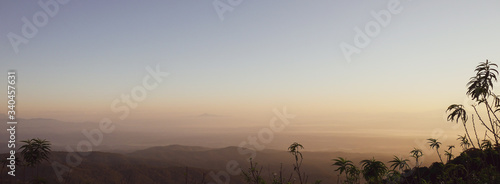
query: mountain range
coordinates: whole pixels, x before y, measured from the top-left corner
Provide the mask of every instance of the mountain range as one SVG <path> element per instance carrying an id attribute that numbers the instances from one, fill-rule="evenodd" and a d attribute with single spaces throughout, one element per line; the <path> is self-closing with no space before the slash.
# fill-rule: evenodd
<path id="1" fill-rule="evenodd" d="M 72 168 L 71 172 L 66 172 L 63 176 L 65 183 L 170 183 L 205 183 L 212 182 L 217 175 L 223 178 L 221 173 L 227 173 L 230 177 L 230 183 L 244 183 L 242 175 L 230 175 L 226 167 L 229 162 L 236 163 L 243 171 L 247 171 L 250 166 L 247 155 L 243 155 L 238 152 L 238 147 L 212 148 L 192 146 L 170 145 L 149 148 L 127 153 L 92 152 L 85 156 L 81 156 L 81 164 Z M 338 173 L 333 170 L 331 159 L 341 156 L 346 157 L 356 163 L 362 160 L 374 157 L 385 162 L 391 159 L 390 155 L 378 155 L 359 153 L 329 152 L 311 152 L 303 151 L 303 169 L 309 177 L 311 182 L 321 180 L 325 183 L 335 183 Z M 289 177 L 293 170 L 294 157 L 285 150 L 263 150 L 257 152 L 253 162 L 258 164 L 256 168 L 261 168 L 263 177 L 270 177 L 275 173 L 279 173 L 281 166 L 283 175 Z M 51 153 L 50 162 L 45 162 L 39 166 L 38 174 L 51 183 L 57 183 L 56 173 L 50 163 L 57 162 L 69 167 L 67 162 L 68 152 L 55 151 Z M 35 169 L 18 167 L 16 179 L 23 180 L 25 172 L 28 179 L 36 175 Z M 3 168 L 0 181 L 9 181 L 9 177 Z M 7 157 L 6 153 L 3 157 Z"/>

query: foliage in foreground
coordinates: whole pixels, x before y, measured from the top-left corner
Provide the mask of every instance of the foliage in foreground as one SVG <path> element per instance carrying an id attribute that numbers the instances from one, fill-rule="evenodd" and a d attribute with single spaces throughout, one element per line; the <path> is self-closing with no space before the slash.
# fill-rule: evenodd
<path id="1" fill-rule="evenodd" d="M 478 65 L 475 70 L 476 75 L 470 78 L 466 94 L 475 102 L 471 106 L 474 111 L 470 117 L 464 105 L 460 104 L 451 104 L 446 111 L 449 112 L 448 121 L 460 122 L 464 125 L 465 135 L 459 135 L 460 145 L 464 151 L 454 159 L 453 151 L 454 145 L 449 145 L 447 150 L 444 151 L 446 162 L 445 164 L 439 150 L 443 144 L 434 138 L 428 138 L 429 148 L 435 149 L 440 161 L 432 164 L 428 167 L 420 167 L 419 158 L 423 156 L 423 152 L 419 149 L 415 148 L 410 152 L 410 156 L 415 158 L 415 167 L 411 168 L 407 165 L 410 160 L 394 156 L 389 169 L 383 162 L 378 161 L 374 158 L 361 161 L 361 170 L 356 167 L 353 162 L 345 158 L 339 157 L 333 160 L 332 166 L 337 167 L 335 171 L 338 171 L 338 178 L 337 183 L 344 183 L 353 184 L 360 183 L 360 173 L 367 183 L 406 183 L 410 184 L 431 183 L 500 183 L 500 143 L 499 145 L 500 120 L 495 113 L 500 112 L 500 97 L 493 93 L 493 82 L 497 82 L 497 65 L 486 60 Z M 303 148 L 301 144 L 295 143 L 290 146 L 290 151 L 295 157 L 296 164 L 294 164 L 294 168 L 301 184 L 307 183 L 307 176 L 300 172 L 300 166 L 302 162 L 302 155 L 297 148 Z M 251 163 L 250 173 L 243 173 L 249 183 L 261 184 L 266 183 L 262 178 L 253 179 L 249 176 L 261 175 Z M 475 117 L 479 120 L 478 124 L 486 129 L 483 139 L 480 140 L 477 131 Z M 282 179 L 281 170 L 280 171 L 280 180 L 273 179 L 272 183 L 276 184 L 291 183 L 290 179 L 286 181 Z M 481 114 L 478 110 L 479 106 L 484 107 L 485 113 Z M 472 125 L 474 136 L 472 138 L 469 128 Z M 472 124 L 468 124 L 470 118 Z"/>

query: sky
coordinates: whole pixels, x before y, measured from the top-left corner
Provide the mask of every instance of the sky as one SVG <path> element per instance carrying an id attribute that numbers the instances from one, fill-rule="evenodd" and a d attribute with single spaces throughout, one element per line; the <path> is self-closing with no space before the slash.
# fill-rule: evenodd
<path id="1" fill-rule="evenodd" d="M 245 1 L 129 1 L 69 1 L 42 0 L 38 1 L 0 1 L 0 48 L 2 73 L 16 69 L 18 79 L 17 116 L 27 118 L 50 118 L 73 122 L 96 121 L 106 117 L 118 120 L 120 113 L 113 112 L 110 107 L 114 100 L 130 93 L 148 74 L 148 67 L 170 73 L 155 89 L 147 92 L 147 98 L 139 102 L 126 119 L 132 121 L 162 122 L 158 128 L 173 131 L 174 123 L 178 129 L 189 130 L 189 126 L 177 125 L 204 114 L 210 118 L 208 125 L 198 125 L 207 131 L 219 132 L 222 128 L 266 127 L 273 116 L 272 109 L 285 107 L 298 118 L 291 128 L 290 136 L 326 134 L 375 137 L 382 136 L 398 139 L 402 136 L 427 137 L 437 128 L 454 137 L 463 130 L 450 128 L 455 124 L 445 122 L 444 118 L 447 105 L 466 101 L 465 86 L 476 65 L 486 59 L 499 64 L 500 56 L 497 46 L 500 39 L 500 2 L 491 0 L 479 1 L 437 1 L 423 0 L 379 1 L 306 1 L 290 0 L 265 1 L 261 0 Z M 341 49 L 342 43 L 356 46 L 357 28 L 366 34 L 366 26 L 375 24 L 379 26 L 377 34 L 367 38 L 371 41 L 347 60 Z M 9 34 L 23 35 L 24 18 L 32 23 L 38 21 L 41 26 L 27 42 L 14 46 L 9 38 Z M 384 26 L 371 14 L 389 11 L 393 5 L 400 11 L 391 14 L 390 21 Z M 57 9 L 50 5 L 52 15 L 48 15 L 40 4 L 57 3 Z M 1 77 L 0 84 L 6 85 L 6 77 Z M 1 103 L 6 104 L 6 98 L 0 98 Z M 0 95 L 6 96 L 6 91 L 0 91 Z M 217 12 L 223 10 L 222 17 Z"/>

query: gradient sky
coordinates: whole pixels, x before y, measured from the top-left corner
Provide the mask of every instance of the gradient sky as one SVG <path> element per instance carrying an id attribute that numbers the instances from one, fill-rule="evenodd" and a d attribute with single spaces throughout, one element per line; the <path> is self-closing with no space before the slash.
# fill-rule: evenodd
<path id="1" fill-rule="evenodd" d="M 18 70 L 18 116 L 29 118 L 39 117 L 59 119 L 67 121 L 96 121 L 104 117 L 118 118 L 109 108 L 112 101 L 141 83 L 142 78 L 147 75 L 146 66 L 160 65 L 162 70 L 171 73 L 158 88 L 149 92 L 147 99 L 131 112 L 130 119 L 162 120 L 195 116 L 206 113 L 255 122 L 255 126 L 265 126 L 273 115 L 271 109 L 286 106 L 290 112 L 300 117 L 297 121 L 303 125 L 318 123 L 337 125 L 350 118 L 359 127 L 379 127 L 368 131 L 384 134 L 384 130 L 405 131 L 417 123 L 427 127 L 420 136 L 437 127 L 449 128 L 452 124 L 446 124 L 443 120 L 444 111 L 449 104 L 463 102 L 465 98 L 465 85 L 475 66 L 486 59 L 499 63 L 500 1 L 459 1 L 401 0 L 402 12 L 392 16 L 390 24 L 382 30 L 361 53 L 354 55 L 350 63 L 345 60 L 339 46 L 343 41 L 352 45 L 356 26 L 361 28 L 374 19 L 369 12 L 385 10 L 389 1 L 306 1 L 290 0 L 266 1 L 260 0 L 244 1 L 230 12 L 225 12 L 223 22 L 219 19 L 211 1 L 73 1 L 61 6 L 58 13 L 26 44 L 22 44 L 16 55 L 7 37 L 9 32 L 21 35 L 22 17 L 30 19 L 37 12 L 42 10 L 35 1 L 0 1 L 0 48 L 2 73 L 12 69 Z M 235 126 L 233 121 L 220 120 L 220 126 Z M 0 84 L 6 85 L 6 77 L 1 77 Z M 6 96 L 6 91 L 0 91 L 0 96 Z M 413 118 L 417 115 L 426 120 Z M 456 137 L 456 131 L 449 134 Z M 6 104 L 5 97 L 0 102 Z M 394 129 L 394 124 L 402 125 Z"/>

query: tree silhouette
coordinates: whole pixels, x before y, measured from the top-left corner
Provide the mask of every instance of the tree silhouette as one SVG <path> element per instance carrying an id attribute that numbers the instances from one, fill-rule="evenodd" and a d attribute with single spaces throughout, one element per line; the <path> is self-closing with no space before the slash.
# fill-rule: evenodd
<path id="1" fill-rule="evenodd" d="M 253 159 L 251 158 L 249 159 L 250 163 L 250 167 L 248 170 L 248 172 L 242 171 L 242 173 L 246 182 L 250 184 L 265 184 L 265 182 L 263 178 L 261 176 L 262 171 L 262 167 L 261 166 L 259 170 L 257 167 L 258 163 L 253 164 Z"/>
<path id="2" fill-rule="evenodd" d="M 429 140 L 430 147 L 433 149 L 435 148 L 439 157 L 439 158 L 442 164 L 443 162 L 441 156 L 439 152 L 439 147 L 440 149 L 441 142 L 438 142 L 437 139 L 432 138 L 430 138 L 426 140 Z"/>
<path id="3" fill-rule="evenodd" d="M 414 169 L 418 170 L 417 171 L 417 176 L 418 178 L 416 179 L 420 180 L 420 172 L 419 165 L 420 167 L 419 158 L 422 157 L 424 155 L 421 149 L 414 148 L 412 151 L 410 151 L 411 156 L 415 158 L 416 162 Z"/>
<path id="4" fill-rule="evenodd" d="M 352 167 L 348 167 L 346 172 L 348 176 L 347 179 L 346 183 L 352 184 L 356 184 L 359 183 L 360 177 L 359 178 L 361 171 L 354 165 L 350 166 Z"/>
<path id="5" fill-rule="evenodd" d="M 456 147 L 453 145 L 448 145 L 448 149 L 451 153 L 453 149 L 454 148 Z"/>
<path id="6" fill-rule="evenodd" d="M 362 172 L 365 179 L 368 183 L 380 183 L 382 182 L 382 178 L 385 174 L 387 172 L 387 168 L 383 162 L 375 160 L 373 157 L 372 159 L 368 160 L 363 160 L 359 163 L 361 163 L 363 168 Z"/>
<path id="7" fill-rule="evenodd" d="M 496 112 L 500 111 L 500 97 L 494 94 L 493 89 L 493 82 L 497 82 L 497 75 L 499 74 L 497 65 L 486 60 L 486 62 L 481 62 L 475 69 L 475 76 L 471 77 L 467 85 L 467 96 L 471 98 L 476 104 L 471 105 L 477 118 L 481 125 L 485 127 L 487 131 L 487 133 L 484 138 L 488 137 L 493 140 L 494 140 L 496 145 L 499 145 L 499 140 L 500 120 L 496 114 Z M 475 146 L 466 127 L 467 113 L 463 107 L 463 105 L 457 104 L 453 104 L 448 107 L 447 111 L 451 112 L 448 116 L 448 120 L 451 121 L 455 120 L 458 124 L 458 120 L 461 119 L 466 129 L 466 135 L 468 136 L 469 142 L 475 149 Z M 472 114 L 472 121 L 478 147 L 482 147 L 477 134 L 474 118 L 474 114 Z M 487 117 L 482 117 L 478 111 L 477 106 L 484 105 Z M 492 136 L 488 136 L 488 131 Z M 489 102 L 493 99 L 493 103 Z"/>
<path id="8" fill-rule="evenodd" d="M 386 179 L 383 180 L 383 183 L 403 183 L 401 182 L 402 180 L 401 181 L 402 176 L 401 173 L 395 170 L 391 170 L 387 172 Z M 405 179 L 406 183 L 408 182 Z"/>
<path id="9" fill-rule="evenodd" d="M 419 167 L 420 163 L 419 163 L 418 159 L 423 156 L 423 154 L 422 150 L 415 148 L 411 151 L 410 152 L 411 156 L 415 158 L 416 159 L 416 163 L 415 167 Z"/>
<path id="10" fill-rule="evenodd" d="M 294 155 L 295 159 L 294 170 L 298 174 L 299 180 L 301 184 L 306 183 L 307 178 L 302 178 L 305 177 L 305 173 L 303 174 L 301 173 L 300 168 L 302 164 L 303 159 L 303 155 L 302 154 L 299 150 L 304 148 L 302 145 L 296 142 L 294 142 L 294 143 L 290 145 L 288 149 L 290 154 Z"/>
<path id="11" fill-rule="evenodd" d="M 346 176 L 346 181 L 348 177 L 348 173 L 347 171 L 351 168 L 349 167 L 353 167 L 353 162 L 344 158 L 340 157 L 331 160 L 336 161 L 331 165 L 334 166 L 338 166 L 338 168 L 334 171 L 339 171 L 338 184 L 340 180 L 340 176 L 344 171 Z"/>
<path id="12" fill-rule="evenodd" d="M 445 155 L 447 159 L 447 163 L 451 160 L 454 155 L 450 152 L 446 150 L 445 149 L 445 154 L 443 155 Z"/>
<path id="13" fill-rule="evenodd" d="M 447 120 L 450 121 L 455 121 L 457 124 L 459 120 L 462 120 L 463 125 L 467 136 L 471 143 L 472 143 L 472 140 L 470 136 L 467 128 L 466 123 L 468 119 L 467 113 L 463 105 L 457 104 L 451 104 L 446 111 L 448 112 L 450 111 L 451 113 L 447 116 Z M 473 143 L 472 145 L 474 147 L 475 147 Z M 475 126 L 474 124 L 474 128 L 475 130 Z M 476 132 L 476 136 L 477 138 L 477 134 Z"/>
<path id="14" fill-rule="evenodd" d="M 24 145 L 20 147 L 22 157 L 26 165 L 26 166 L 33 167 L 37 167 L 36 172 L 37 178 L 38 176 L 38 164 L 39 164 L 44 161 L 48 161 L 51 150 L 50 146 L 50 142 L 44 139 L 34 138 L 35 139 L 25 140 L 20 142 L 26 143 Z"/>
<path id="15" fill-rule="evenodd" d="M 389 163 L 392 163 L 390 167 L 393 169 L 391 170 L 396 170 L 396 169 L 400 170 L 401 174 L 405 169 L 409 169 L 409 166 L 407 162 L 410 160 L 406 159 L 403 159 L 396 156 L 394 156 L 393 160 L 389 161 Z"/>
<path id="16" fill-rule="evenodd" d="M 481 147 L 483 150 L 489 150 L 493 149 L 493 146 L 490 140 L 484 139 L 486 140 L 482 140 Z"/>
<path id="17" fill-rule="evenodd" d="M 445 150 L 445 154 L 447 157 L 447 163 L 451 160 L 454 155 L 452 153 L 453 148 L 455 148 L 455 146 L 453 145 L 449 145 L 448 148 L 448 150 Z"/>
<path id="18" fill-rule="evenodd" d="M 491 94 L 491 90 L 493 89 L 493 81 L 497 82 L 497 78 L 496 75 L 498 75 L 498 71 L 494 68 L 497 68 L 497 65 L 486 60 L 486 62 L 482 62 L 475 68 L 476 76 L 470 78 L 470 79 L 467 85 L 468 85 L 467 93 L 466 94 L 470 96 L 472 100 L 476 100 L 482 102 L 486 102 L 487 97 Z"/>
<path id="19" fill-rule="evenodd" d="M 410 161 L 407 159 L 403 159 L 398 157 L 394 155 L 394 159 L 388 162 L 393 164 L 390 165 L 390 168 L 392 168 L 392 172 L 388 175 L 389 180 L 395 182 L 399 181 L 401 178 L 401 172 L 402 174 L 405 170 L 410 168 L 408 162 Z M 396 169 L 400 171 L 399 172 L 397 171 L 396 170 Z M 405 179 L 406 181 L 406 178 Z"/>
<path id="20" fill-rule="evenodd" d="M 458 135 L 459 137 L 458 136 L 457 140 L 460 140 L 460 145 L 463 149 L 464 150 L 468 149 L 468 148 L 470 145 L 469 141 L 466 136 L 465 134 L 464 136 Z"/>
<path id="21" fill-rule="evenodd" d="M 481 62 L 475 69 L 476 75 L 470 78 L 467 84 L 467 90 L 466 94 L 476 103 L 471 105 L 474 110 L 474 112 L 482 126 L 484 126 L 489 133 L 493 135 L 493 139 L 498 146 L 500 137 L 498 131 L 500 128 L 500 120 L 495 113 L 500 110 L 500 97 L 493 93 L 493 82 L 497 82 L 497 76 L 499 73 L 497 70 L 498 66 L 497 65 L 486 60 L 486 62 Z M 467 113 L 461 104 L 453 104 L 448 107 L 447 111 L 451 112 L 447 119 L 450 121 L 457 120 L 461 119 L 466 127 Z M 484 104 L 487 116 L 486 118 L 482 118 L 476 106 Z M 472 115 L 472 121 L 478 145 L 480 147 L 479 139 L 477 135 L 474 119 L 474 115 Z M 469 134 L 467 128 L 466 130 L 466 134 L 473 147 L 475 146 Z M 489 100 L 493 100 L 493 104 L 490 104 Z"/>

